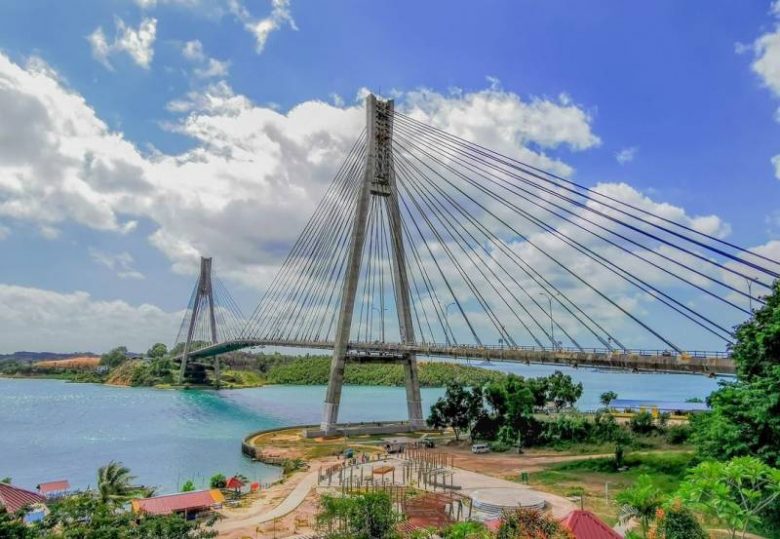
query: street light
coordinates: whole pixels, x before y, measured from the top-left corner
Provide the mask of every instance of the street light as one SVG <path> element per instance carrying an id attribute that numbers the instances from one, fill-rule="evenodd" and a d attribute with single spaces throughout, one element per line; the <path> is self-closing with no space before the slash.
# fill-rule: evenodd
<path id="1" fill-rule="evenodd" d="M 551 339 L 553 351 L 554 351 L 556 346 L 556 342 L 554 333 L 553 310 L 552 303 L 552 299 L 550 295 L 543 293 L 539 293 L 539 295 L 547 298 L 549 303 L 549 312 L 551 335 Z"/>
<path id="2" fill-rule="evenodd" d="M 449 335 L 446 330 L 447 329 L 451 330 L 452 332 L 451 327 L 449 323 L 449 308 L 454 305 L 457 306 L 457 302 L 450 302 L 445 308 L 445 319 L 447 327 L 445 330 L 445 335 L 446 343 L 449 347 L 451 345 Z"/>
<path id="3" fill-rule="evenodd" d="M 380 318 L 381 342 L 384 343 L 385 341 L 384 324 L 384 311 L 388 310 L 387 306 L 381 310 L 377 307 L 373 306 L 372 309 L 376 310 L 379 314 Z"/>
<path id="4" fill-rule="evenodd" d="M 752 313 L 753 309 L 752 304 L 752 292 L 751 287 L 753 282 L 758 282 L 758 279 L 754 277 L 752 278 L 748 278 L 746 277 L 745 279 L 747 283 L 748 292 L 749 300 L 749 309 Z"/>

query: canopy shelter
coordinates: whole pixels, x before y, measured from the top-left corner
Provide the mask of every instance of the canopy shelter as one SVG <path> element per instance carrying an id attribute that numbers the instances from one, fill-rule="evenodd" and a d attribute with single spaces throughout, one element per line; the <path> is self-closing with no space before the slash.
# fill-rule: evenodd
<path id="1" fill-rule="evenodd" d="M 154 515 L 165 515 L 175 513 L 182 514 L 187 518 L 208 510 L 219 508 L 224 501 L 224 495 L 217 489 L 204 490 L 188 492 L 137 499 L 130 501 L 134 513 L 146 513 Z"/>

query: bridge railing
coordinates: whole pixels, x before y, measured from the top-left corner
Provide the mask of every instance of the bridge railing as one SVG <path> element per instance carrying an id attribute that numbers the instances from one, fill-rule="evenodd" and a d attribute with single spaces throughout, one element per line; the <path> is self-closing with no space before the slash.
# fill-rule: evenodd
<path id="1" fill-rule="evenodd" d="M 546 353 L 615 355 L 692 358 L 730 358 L 730 352 L 714 351 L 691 350 L 680 353 L 674 350 L 662 349 L 628 349 L 589 347 L 576 348 L 572 347 L 552 347 L 523 345 L 515 346 L 496 344 L 485 344 L 481 345 L 473 344 L 422 342 L 406 345 L 399 343 L 392 343 L 377 341 L 352 341 L 349 346 L 354 347 L 366 346 L 366 348 L 395 350 L 407 348 L 411 349 L 436 351 L 443 350 L 466 350 L 470 351 L 487 350 L 504 350 L 510 353 L 518 351 L 523 352 L 539 352 Z"/>

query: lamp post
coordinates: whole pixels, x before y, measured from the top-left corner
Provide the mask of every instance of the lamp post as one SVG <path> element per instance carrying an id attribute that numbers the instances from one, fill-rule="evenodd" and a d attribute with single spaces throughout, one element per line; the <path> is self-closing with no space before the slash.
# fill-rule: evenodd
<path id="1" fill-rule="evenodd" d="M 758 279 L 754 277 L 752 278 L 748 278 L 746 277 L 745 279 L 747 283 L 748 292 L 749 300 L 749 309 L 752 313 L 753 309 L 752 304 L 752 286 L 753 282 L 758 282 Z"/>
<path id="2" fill-rule="evenodd" d="M 556 343 L 554 332 L 554 325 L 553 314 L 552 299 L 550 295 L 543 293 L 539 293 L 539 295 L 547 298 L 549 303 L 549 312 L 551 335 L 551 339 L 553 351 L 555 351 Z"/>
<path id="3" fill-rule="evenodd" d="M 380 310 L 381 309 L 375 306 L 371 308 L 375 310 L 379 313 L 380 317 L 380 324 L 381 342 L 383 343 L 385 342 L 384 323 L 384 311 L 387 311 L 388 309 L 389 308 L 385 307 Z"/>
<path id="4" fill-rule="evenodd" d="M 451 333 L 451 327 L 449 323 L 449 308 L 454 305 L 458 305 L 457 304 L 456 302 L 450 302 L 445 308 L 445 319 L 447 327 L 450 331 Z M 446 343 L 449 347 L 451 345 L 449 335 L 445 329 L 445 333 Z"/>

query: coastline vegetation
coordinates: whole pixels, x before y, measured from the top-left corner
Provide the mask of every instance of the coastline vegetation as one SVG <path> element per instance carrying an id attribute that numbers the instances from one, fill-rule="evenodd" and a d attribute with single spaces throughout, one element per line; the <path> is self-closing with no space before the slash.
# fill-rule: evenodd
<path id="1" fill-rule="evenodd" d="M 103 355 L 100 360 L 88 365 L 73 366 L 64 361 L 28 362 L 7 361 L 0 364 L 0 376 L 33 378 L 37 377 L 60 379 L 76 382 L 97 383 L 136 387 L 175 387 L 179 366 L 171 358 L 180 352 L 176 349 L 168 351 L 163 344 L 157 343 L 141 357 L 128 355 L 126 347 L 118 347 Z M 222 369 L 220 388 L 258 387 L 268 384 L 295 385 L 327 385 L 330 367 L 330 357 L 325 355 L 300 357 L 277 354 L 255 354 L 236 352 L 221 357 Z M 419 366 L 420 384 L 424 387 L 442 387 L 453 381 L 468 385 L 479 385 L 503 379 L 504 374 L 482 368 L 450 363 L 420 361 Z M 345 374 L 345 384 L 355 385 L 402 386 L 404 382 L 403 368 L 400 364 L 378 363 L 357 363 L 350 365 Z M 205 386 L 214 383 L 207 379 Z"/>

